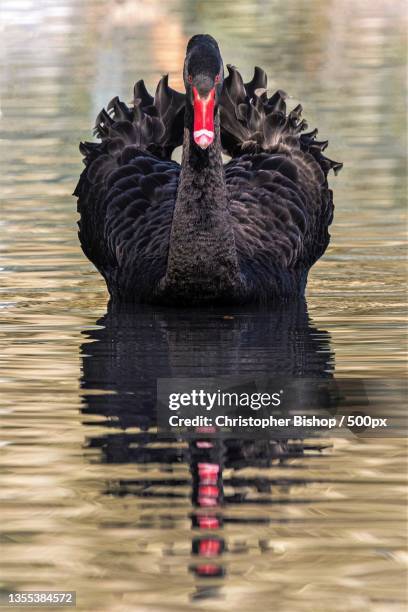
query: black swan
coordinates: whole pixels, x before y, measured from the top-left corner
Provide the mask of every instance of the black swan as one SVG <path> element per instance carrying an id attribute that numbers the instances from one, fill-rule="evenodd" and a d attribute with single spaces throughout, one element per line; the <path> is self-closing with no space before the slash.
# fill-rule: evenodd
<path id="1" fill-rule="evenodd" d="M 74 194 L 78 197 L 79 235 L 83 251 L 104 277 L 113 301 L 154 302 L 170 304 L 267 302 L 304 294 L 309 269 L 323 254 L 329 243 L 328 227 L 333 217 L 332 193 L 327 184 L 327 173 L 332 168 L 336 173 L 343 165 L 328 159 L 321 154 L 328 143 L 315 141 L 316 130 L 305 134 L 306 122 L 300 119 L 302 109 L 300 105 L 286 115 L 285 93 L 279 90 L 269 98 L 266 91 L 267 77 L 263 70 L 256 67 L 251 81 L 245 84 L 234 66 L 227 66 L 229 74 L 225 79 L 222 58 L 216 41 L 210 35 L 196 35 L 188 43 L 184 69 L 185 95 L 170 89 L 167 75 L 159 82 L 154 99 L 149 95 L 142 80 L 135 84 L 133 106 L 129 107 L 116 97 L 97 117 L 95 132 L 102 142 L 80 144 L 85 166 Z M 183 144 L 181 166 L 171 159 L 173 149 Z M 233 159 L 223 164 L 222 151 Z"/>

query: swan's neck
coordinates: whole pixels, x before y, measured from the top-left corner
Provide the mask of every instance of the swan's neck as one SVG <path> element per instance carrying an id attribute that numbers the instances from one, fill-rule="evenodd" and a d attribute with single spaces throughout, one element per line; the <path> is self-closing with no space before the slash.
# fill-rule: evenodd
<path id="1" fill-rule="evenodd" d="M 192 127 L 187 116 L 184 134 L 182 165 L 171 232 L 167 270 L 165 281 L 166 289 L 193 301 L 195 297 L 200 298 L 217 299 L 237 291 L 239 284 L 239 269 L 229 209 L 221 151 L 219 117 L 215 117 L 215 140 L 205 151 L 197 147 L 192 139 Z"/>

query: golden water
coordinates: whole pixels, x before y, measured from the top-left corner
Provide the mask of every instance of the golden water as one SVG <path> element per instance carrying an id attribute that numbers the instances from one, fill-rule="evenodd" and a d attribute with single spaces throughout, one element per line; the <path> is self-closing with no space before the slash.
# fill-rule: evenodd
<path id="1" fill-rule="evenodd" d="M 198 577 L 191 542 L 201 534 L 192 523 L 192 481 L 188 450 L 183 444 L 160 443 L 144 432 L 143 405 L 157 376 L 231 373 L 236 368 L 249 374 L 281 368 L 288 373 L 301 368 L 319 376 L 345 377 L 393 381 L 404 376 L 405 261 L 404 104 L 404 2 L 383 0 L 215 2 L 209 1 L 1 0 L 1 101 L 0 338 L 1 424 L 0 468 L 1 522 L 0 584 L 2 591 L 25 589 L 76 590 L 79 610 L 276 610 L 280 612 L 405 611 L 406 501 L 406 444 L 398 438 L 336 439 L 322 452 L 312 445 L 283 463 L 260 466 L 250 452 L 239 465 L 229 458 L 223 471 L 224 490 L 223 523 L 217 532 L 226 549 L 215 561 L 222 570 L 220 577 Z M 309 125 L 331 140 L 328 155 L 346 164 L 338 178 L 331 177 L 337 207 L 330 249 L 311 274 L 308 290 L 309 323 L 277 319 L 254 313 L 190 313 L 143 310 L 136 316 L 106 314 L 107 296 L 102 279 L 81 253 L 76 235 L 75 200 L 71 197 L 81 166 L 77 143 L 89 137 L 96 114 L 115 94 L 130 100 L 133 82 L 142 77 L 152 90 L 161 74 L 170 71 L 170 84 L 181 88 L 181 70 L 187 38 L 196 32 L 210 32 L 220 41 L 225 63 L 234 63 L 247 79 L 256 63 L 268 71 L 270 88 L 282 88 L 302 102 Z"/>

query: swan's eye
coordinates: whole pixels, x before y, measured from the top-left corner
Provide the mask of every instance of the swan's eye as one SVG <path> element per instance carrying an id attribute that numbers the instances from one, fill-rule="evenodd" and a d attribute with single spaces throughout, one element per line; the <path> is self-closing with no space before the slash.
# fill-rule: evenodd
<path id="1" fill-rule="evenodd" d="M 220 81 L 220 76 L 218 73 L 215 78 L 215 83 L 219 83 Z"/>
<path id="2" fill-rule="evenodd" d="M 192 83 L 193 79 L 192 75 L 188 75 L 188 82 L 191 83 Z"/>

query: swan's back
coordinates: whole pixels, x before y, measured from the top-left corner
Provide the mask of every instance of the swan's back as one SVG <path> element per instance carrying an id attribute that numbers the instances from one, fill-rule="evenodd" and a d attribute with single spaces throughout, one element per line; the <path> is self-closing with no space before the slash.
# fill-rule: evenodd
<path id="1" fill-rule="evenodd" d="M 303 134 L 308 124 L 300 118 L 302 110 L 300 105 L 286 115 L 285 92 L 278 91 L 268 98 L 266 91 L 266 73 L 257 67 L 252 80 L 244 85 L 241 75 L 234 67 L 228 66 L 229 76 L 225 79 L 221 103 L 220 101 L 223 149 L 233 158 L 225 167 L 235 235 L 241 270 L 252 283 L 250 290 L 262 301 L 270 295 L 303 295 L 308 270 L 324 254 L 330 239 L 328 229 L 333 217 L 333 198 L 327 182 L 327 174 L 331 168 L 337 173 L 343 165 L 324 157 L 323 151 L 329 143 L 316 141 L 317 130 Z"/>
<path id="2" fill-rule="evenodd" d="M 79 238 L 84 252 L 105 278 L 111 295 L 120 299 L 147 299 L 165 272 L 166 268 L 170 231 L 180 169 L 180 165 L 170 159 L 172 152 L 182 141 L 182 128 L 184 108 L 184 95 L 174 91 L 168 85 L 166 76 L 158 84 L 154 99 L 149 95 L 142 80 L 135 85 L 134 107 L 129 107 L 115 97 L 108 106 L 108 112 L 103 109 L 96 119 L 95 134 L 101 139 L 100 143 L 81 143 L 80 149 L 84 156 L 85 168 L 74 193 L 78 197 L 79 227 Z"/>

